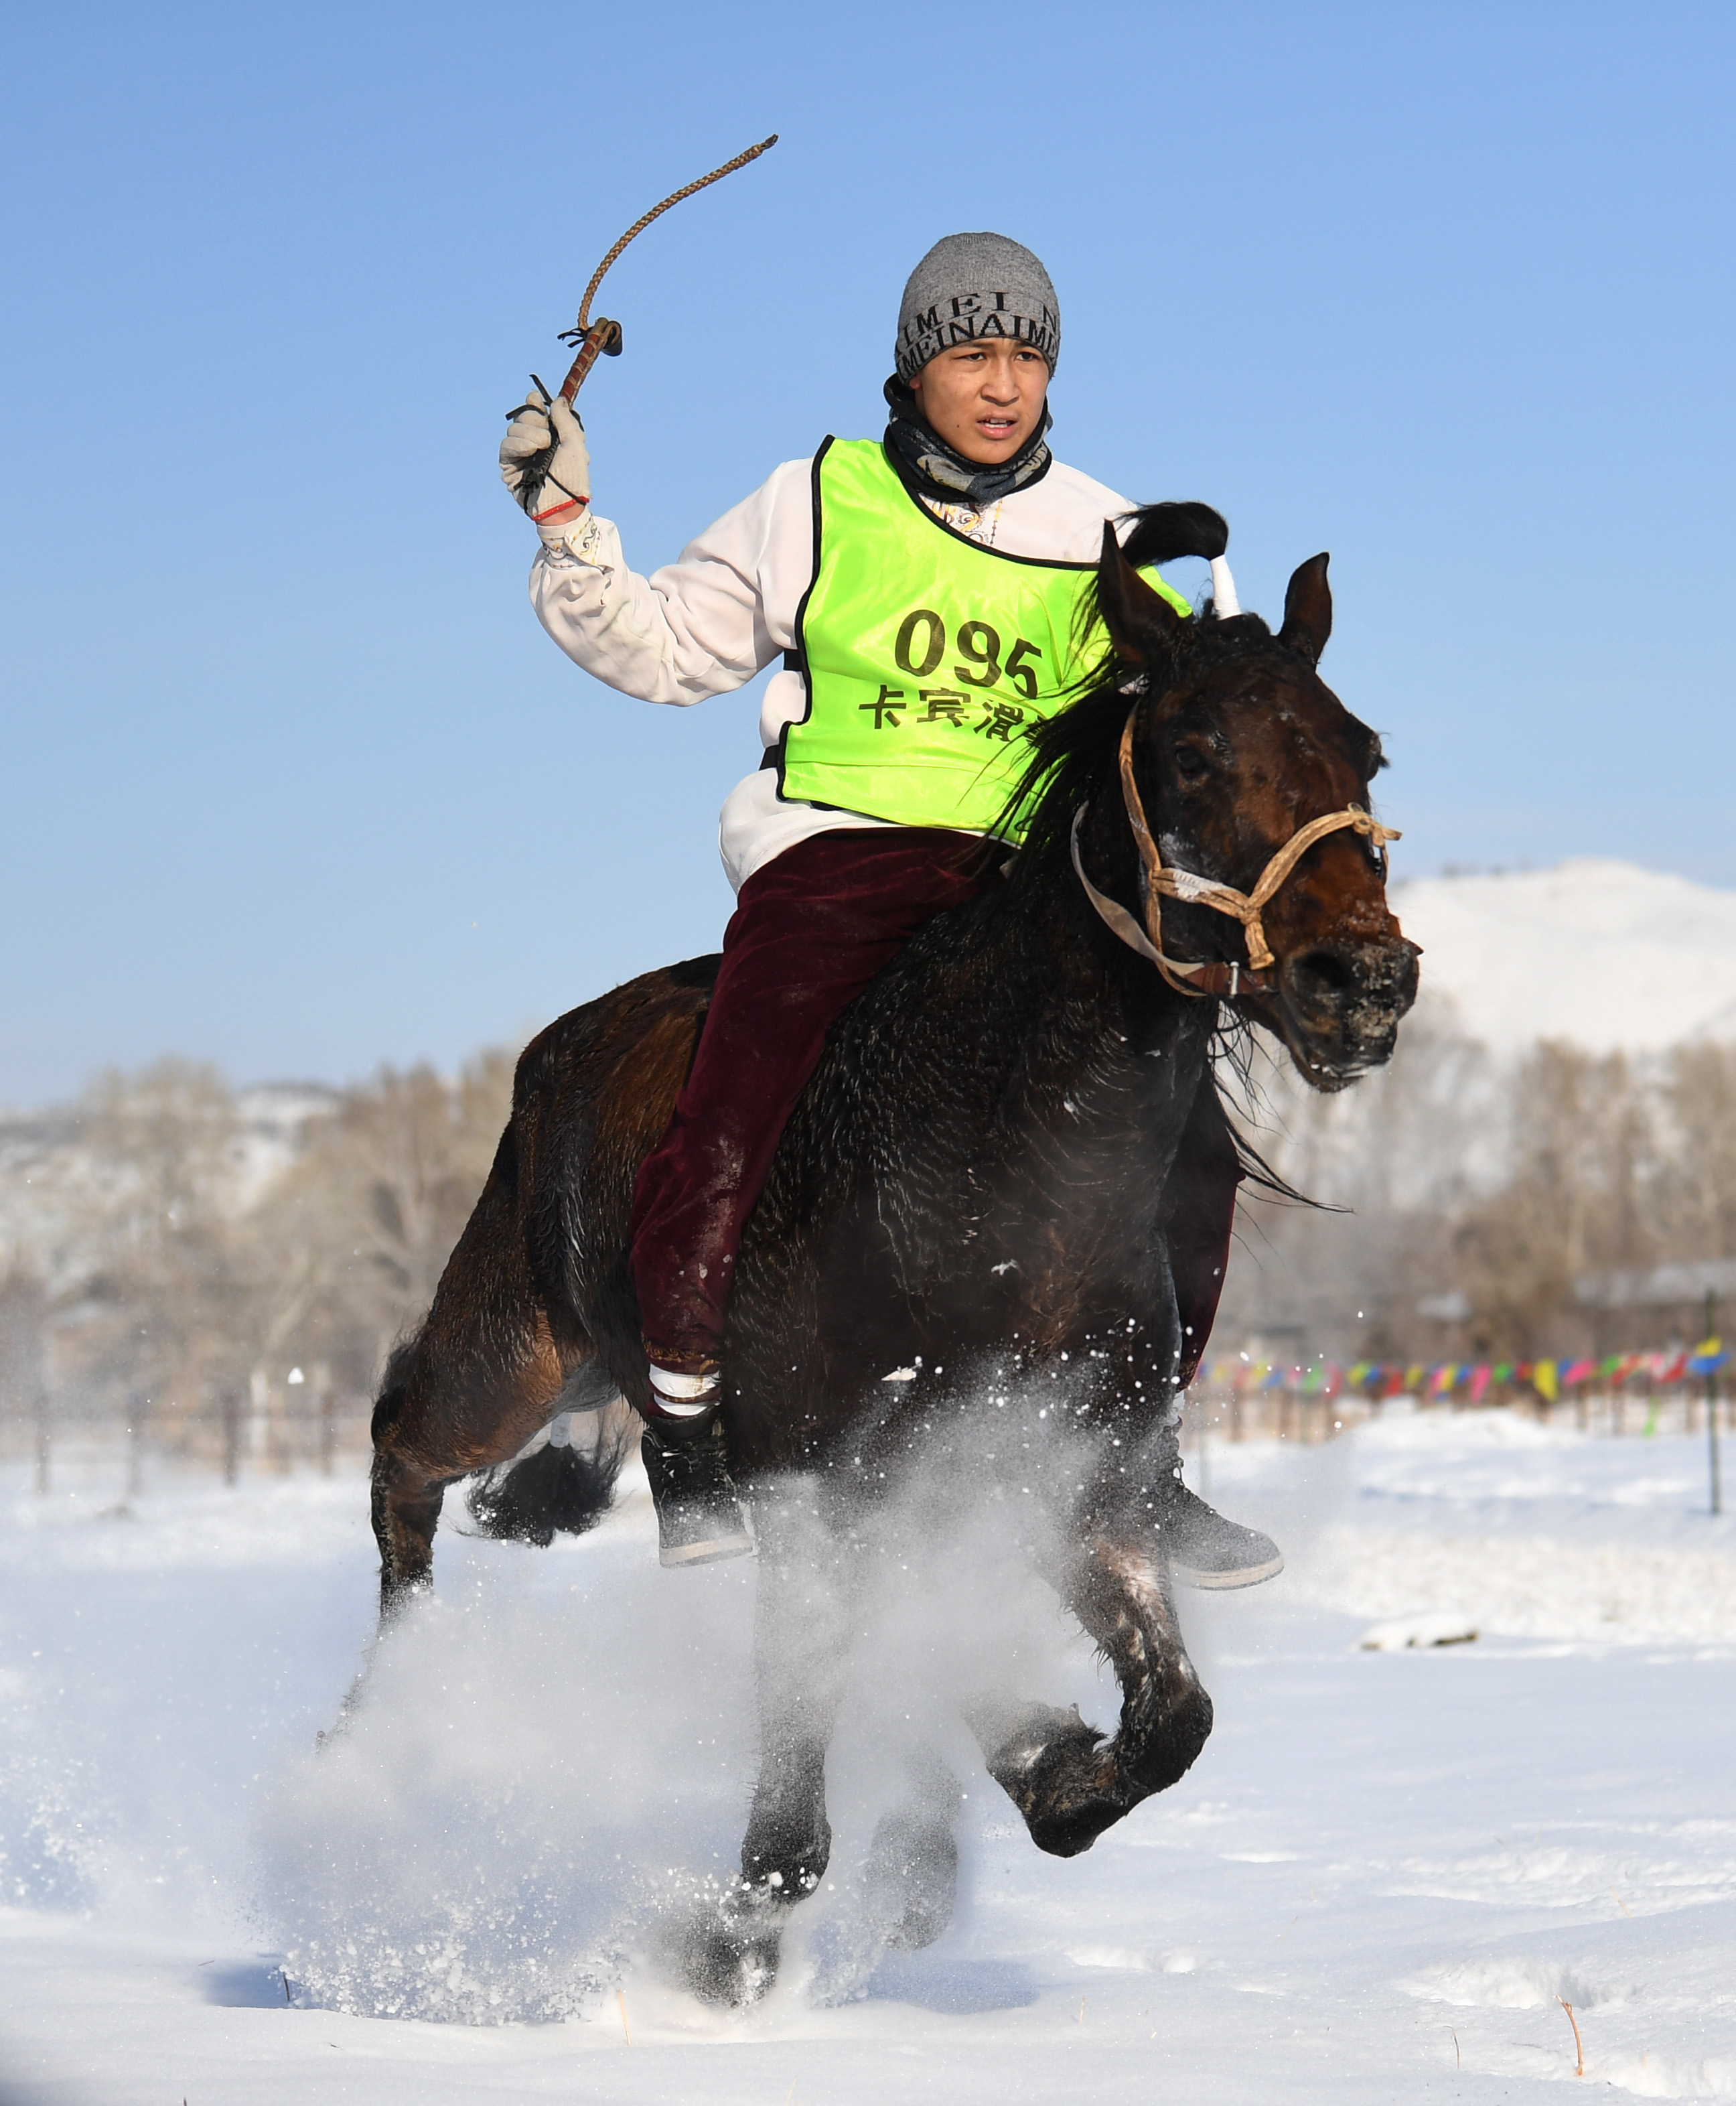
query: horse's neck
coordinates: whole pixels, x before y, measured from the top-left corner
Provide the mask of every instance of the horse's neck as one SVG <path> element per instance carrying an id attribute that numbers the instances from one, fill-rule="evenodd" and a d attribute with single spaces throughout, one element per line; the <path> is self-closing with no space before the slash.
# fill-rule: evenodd
<path id="1" fill-rule="evenodd" d="M 1020 1045 L 1016 1088 L 1031 1107 L 1063 1096 L 1067 1132 L 1081 1143 L 1124 1141 L 1148 1159 L 1155 1153 L 1166 1164 L 1206 1071 L 1217 1005 L 1180 996 L 1166 987 L 1150 963 L 1120 944 L 1098 920 L 1069 869 L 1064 880 L 1028 894 L 1016 909 L 991 905 L 985 918 L 978 996 L 987 1029 L 1013 1033 Z M 960 1018 L 967 1033 L 978 1019 Z"/>

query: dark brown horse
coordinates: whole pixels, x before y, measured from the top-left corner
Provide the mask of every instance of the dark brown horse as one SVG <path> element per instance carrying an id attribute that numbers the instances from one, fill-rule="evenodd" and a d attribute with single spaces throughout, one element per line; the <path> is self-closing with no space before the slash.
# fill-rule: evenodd
<path id="1" fill-rule="evenodd" d="M 911 1457 L 947 1446 L 970 1456 L 973 1427 L 1063 1373 L 1069 1465 L 1048 1491 L 1065 1548 L 1051 1576 L 1117 1674 L 1124 1702 L 1113 1738 L 1048 1705 L 979 1706 L 972 1721 L 989 1763 L 1043 1849 L 1069 1855 L 1189 1768 L 1210 1732 L 1212 1706 L 1185 1651 L 1151 1516 L 1176 1465 L 1177 1378 L 1203 1342 L 1182 1340 L 1172 1267 L 1189 1260 L 1188 1202 L 1173 1165 L 1233 1149 L 1211 1074 L 1215 1034 L 1239 1018 L 1277 1033 L 1311 1084 L 1336 1089 L 1389 1056 L 1416 986 L 1416 957 L 1385 903 L 1385 860 L 1365 808 L 1380 746 L 1316 674 L 1331 621 L 1325 556 L 1295 571 L 1277 636 L 1256 616 L 1177 617 L 1107 535 L 1097 596 L 1114 655 L 1073 704 L 1034 734 L 1035 818 L 1001 884 L 931 923 L 842 1018 L 784 1137 L 740 1251 L 725 1346 L 725 1416 L 733 1470 L 750 1493 L 762 1548 L 757 1654 L 763 1746 L 739 1883 L 692 1938 L 688 1977 L 705 1994 L 740 1998 L 770 1978 L 782 1916 L 825 1869 L 825 1755 L 844 1679 L 848 1584 L 816 1612 L 785 1521 L 855 1511 Z M 613 1468 L 558 1446 L 501 1471 L 559 1413 L 648 1395 L 626 1248 L 635 1171 L 661 1135 L 704 1023 L 715 958 L 650 974 L 561 1019 L 526 1049 L 495 1165 L 419 1334 L 394 1355 L 374 1416 L 374 1512 L 387 1615 L 427 1581 L 444 1489 L 491 1467 L 477 1511 L 501 1534 L 582 1527 L 608 1503 Z M 943 1925 L 957 1786 L 933 1771 L 885 1845 L 912 1875 L 907 1943 Z M 1128 544 L 1135 562 L 1162 555 L 1177 508 L 1152 508 Z M 1259 880 L 1290 844 L 1327 815 L 1339 815 L 1263 901 Z M 1139 903 L 1166 966 L 1138 954 Z M 1178 871 L 1239 889 L 1212 902 Z"/>

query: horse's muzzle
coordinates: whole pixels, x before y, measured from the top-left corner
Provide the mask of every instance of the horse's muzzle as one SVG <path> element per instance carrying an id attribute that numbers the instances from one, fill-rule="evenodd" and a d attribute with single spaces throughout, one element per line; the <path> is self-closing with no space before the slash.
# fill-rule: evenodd
<path id="1" fill-rule="evenodd" d="M 1343 1087 L 1367 1069 L 1385 1064 L 1395 1047 L 1398 1022 L 1413 1005 L 1417 993 L 1419 947 L 1399 936 L 1374 942 L 1318 943 L 1284 958 L 1278 975 L 1283 1035 L 1308 1078 L 1315 1087 L 1330 1091 Z"/>

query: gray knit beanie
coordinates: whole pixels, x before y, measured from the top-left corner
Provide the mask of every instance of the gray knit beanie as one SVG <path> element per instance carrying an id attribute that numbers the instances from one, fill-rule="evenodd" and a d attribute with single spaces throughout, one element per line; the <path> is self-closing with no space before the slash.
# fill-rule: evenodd
<path id="1" fill-rule="evenodd" d="M 991 232 L 951 234 L 937 243 L 919 263 L 906 284 L 901 307 L 896 352 L 897 375 L 906 383 L 939 352 L 957 344 L 999 337 L 1019 339 L 1044 355 L 1053 373 L 1058 361 L 1060 328 L 1058 299 L 1048 273 L 1036 255 L 1013 240 Z"/>

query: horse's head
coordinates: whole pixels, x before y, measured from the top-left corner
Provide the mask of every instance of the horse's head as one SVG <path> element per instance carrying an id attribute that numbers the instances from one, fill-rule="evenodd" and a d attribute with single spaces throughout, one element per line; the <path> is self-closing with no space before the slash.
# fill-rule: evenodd
<path id="1" fill-rule="evenodd" d="M 1257 616 L 1183 617 L 1146 584 L 1107 529 L 1097 596 L 1130 710 L 1120 748 L 1125 806 L 1142 855 L 1145 926 L 1173 984 L 1191 984 L 1175 964 L 1236 968 L 1191 975 L 1191 981 L 1282 1036 L 1302 1075 L 1318 1089 L 1336 1090 L 1392 1054 L 1398 1022 L 1416 997 L 1418 948 L 1405 939 L 1385 900 L 1385 831 L 1370 818 L 1370 781 L 1384 764 L 1378 736 L 1346 710 L 1315 670 L 1331 629 L 1327 555 L 1305 562 L 1290 579 L 1282 627 L 1275 637 Z"/>

